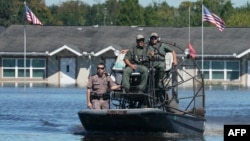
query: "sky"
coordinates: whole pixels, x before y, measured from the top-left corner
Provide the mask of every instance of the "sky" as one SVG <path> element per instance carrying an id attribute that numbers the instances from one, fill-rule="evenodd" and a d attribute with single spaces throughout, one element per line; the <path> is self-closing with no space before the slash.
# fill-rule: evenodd
<path id="1" fill-rule="evenodd" d="M 181 2 L 184 1 L 191 1 L 193 2 L 197 0 L 166 0 L 167 3 L 171 6 L 178 7 Z M 239 7 L 245 5 L 248 1 L 250 4 L 250 0 L 231 0 L 232 3 L 234 7 Z M 46 5 L 51 6 L 53 4 L 57 5 L 62 3 L 63 2 L 68 1 L 66 0 L 45 0 Z M 145 7 L 146 6 L 152 3 L 152 1 L 161 2 L 165 0 L 139 0 L 139 3 L 143 6 Z M 80 0 L 92 6 L 95 3 L 102 3 L 106 0 Z"/>

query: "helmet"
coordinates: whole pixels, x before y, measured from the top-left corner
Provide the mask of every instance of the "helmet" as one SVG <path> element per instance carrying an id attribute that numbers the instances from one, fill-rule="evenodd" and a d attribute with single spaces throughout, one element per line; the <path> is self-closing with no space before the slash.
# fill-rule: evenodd
<path id="1" fill-rule="evenodd" d="M 158 38 L 159 37 L 157 33 L 156 32 L 152 32 L 154 33 L 151 33 L 150 37 L 157 37 Z"/>
<path id="2" fill-rule="evenodd" d="M 136 40 L 144 39 L 144 36 L 140 34 L 139 33 L 136 37 Z"/>

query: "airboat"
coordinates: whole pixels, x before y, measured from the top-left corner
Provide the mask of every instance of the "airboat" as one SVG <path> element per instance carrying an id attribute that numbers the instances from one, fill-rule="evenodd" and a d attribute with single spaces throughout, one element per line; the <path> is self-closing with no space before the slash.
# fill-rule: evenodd
<path id="1" fill-rule="evenodd" d="M 163 81 L 164 89 L 158 89 L 155 85 L 155 71 L 151 66 L 149 69 L 149 75 L 146 93 L 137 93 L 137 86 L 140 79 L 140 74 L 132 72 L 130 80 L 131 86 L 129 93 L 125 93 L 121 90 L 117 90 L 110 92 L 110 109 L 104 110 L 93 110 L 85 109 L 78 112 L 79 119 L 87 133 L 115 133 L 119 132 L 124 133 L 155 132 L 166 133 L 164 132 L 173 133 L 177 133 L 187 135 L 204 135 L 206 118 L 205 117 L 205 96 L 203 75 L 195 59 L 190 56 L 189 49 L 184 49 L 175 43 L 169 42 L 164 42 L 171 46 L 178 54 L 178 66 L 172 66 L 173 59 L 172 54 L 168 53 L 165 55 L 166 69 Z M 122 76 L 123 69 L 125 65 L 123 61 L 124 54 L 117 52 L 117 57 L 112 69 L 111 75 L 113 76 L 116 83 L 120 84 Z"/>

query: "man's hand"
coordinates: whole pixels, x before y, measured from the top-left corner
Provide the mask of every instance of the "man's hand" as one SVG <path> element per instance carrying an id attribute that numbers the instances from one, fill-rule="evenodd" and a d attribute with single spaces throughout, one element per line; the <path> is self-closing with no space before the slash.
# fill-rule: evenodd
<path id="1" fill-rule="evenodd" d="M 153 58 L 155 54 L 154 51 L 151 51 L 150 54 Z"/>
<path id="2" fill-rule="evenodd" d="M 123 54 L 126 54 L 128 51 L 128 49 L 124 49 L 126 50 L 121 50 L 122 55 Z"/>
<path id="3" fill-rule="evenodd" d="M 88 102 L 87 107 L 88 109 L 92 109 L 92 106 L 91 102 Z"/>
<path id="4" fill-rule="evenodd" d="M 132 70 L 136 70 L 137 66 L 135 64 L 131 64 L 133 65 L 130 65 L 130 67 Z"/>

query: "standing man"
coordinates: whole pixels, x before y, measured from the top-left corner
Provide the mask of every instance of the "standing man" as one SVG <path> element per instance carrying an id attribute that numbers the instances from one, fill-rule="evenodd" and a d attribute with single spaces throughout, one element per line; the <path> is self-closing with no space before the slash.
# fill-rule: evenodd
<path id="1" fill-rule="evenodd" d="M 90 109 L 109 109 L 110 105 L 109 104 L 109 94 L 110 90 L 120 89 L 120 85 L 116 85 L 114 81 L 112 80 L 110 76 L 105 73 L 105 66 L 103 63 L 99 63 L 97 66 L 97 73 L 89 78 L 88 80 L 87 87 L 87 107 Z"/>
<path id="2" fill-rule="evenodd" d="M 144 40 L 145 42 L 144 36 L 140 34 L 139 33 L 136 37 L 136 41 L 137 45 L 128 50 L 124 58 L 124 61 L 126 65 L 126 67 L 123 72 L 122 81 L 123 92 L 125 93 L 129 93 L 130 85 L 129 81 L 131 73 L 135 71 L 140 72 L 141 81 L 138 87 L 139 90 L 138 93 L 144 93 L 147 84 L 148 76 L 148 65 L 151 58 L 150 52 L 153 52 L 153 50 L 149 48 L 147 48 L 144 44 Z"/>
<path id="3" fill-rule="evenodd" d="M 165 58 L 165 54 L 169 52 L 171 52 L 173 56 L 173 65 L 177 66 L 177 59 L 175 51 L 171 49 L 168 45 L 164 43 L 159 41 L 159 37 L 157 33 L 153 32 L 150 36 L 149 47 L 152 47 L 154 50 L 154 58 L 153 67 L 155 68 L 156 72 L 156 80 L 157 84 L 156 86 L 161 89 L 163 88 L 163 84 L 162 79 L 164 76 L 164 72 L 166 67 Z"/>

